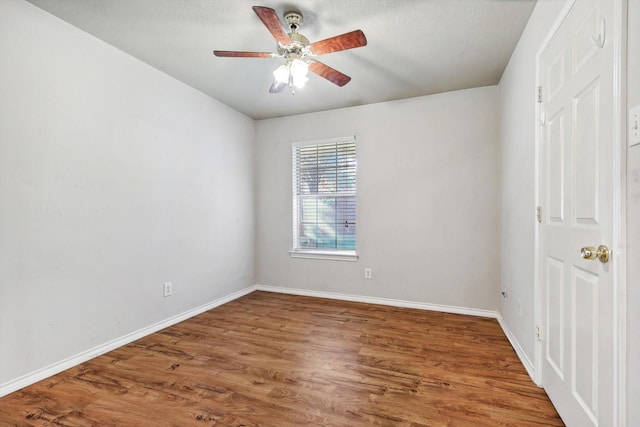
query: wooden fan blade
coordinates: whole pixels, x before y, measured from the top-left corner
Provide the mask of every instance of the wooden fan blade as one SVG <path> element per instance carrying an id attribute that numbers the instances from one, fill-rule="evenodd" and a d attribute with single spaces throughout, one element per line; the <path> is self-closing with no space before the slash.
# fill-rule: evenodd
<path id="1" fill-rule="evenodd" d="M 269 90 L 270 93 L 279 93 L 283 91 L 285 87 L 289 86 L 287 84 L 287 83 L 280 82 L 276 80 L 274 80 Z"/>
<path id="2" fill-rule="evenodd" d="M 213 52 L 215 56 L 222 57 L 250 57 L 269 58 L 273 57 L 273 53 L 263 52 L 252 52 L 230 51 L 224 51 L 214 50 Z"/>
<path id="3" fill-rule="evenodd" d="M 254 11 L 276 40 L 283 45 L 291 45 L 291 40 L 279 19 L 275 10 L 267 7 L 253 6 Z"/>
<path id="4" fill-rule="evenodd" d="M 314 61 L 309 64 L 309 70 L 318 75 L 341 87 L 347 84 L 352 78 L 318 61 Z"/>
<path id="5" fill-rule="evenodd" d="M 365 46 L 367 45 L 367 40 L 364 34 L 361 30 L 357 30 L 337 36 L 313 43 L 310 46 L 312 53 L 316 55 L 321 55 L 339 51 L 349 49 Z"/>

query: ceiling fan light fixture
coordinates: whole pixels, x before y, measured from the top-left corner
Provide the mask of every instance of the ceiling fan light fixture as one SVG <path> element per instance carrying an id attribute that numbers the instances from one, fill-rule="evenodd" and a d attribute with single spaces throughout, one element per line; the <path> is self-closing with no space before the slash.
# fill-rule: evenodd
<path id="1" fill-rule="evenodd" d="M 304 76 L 300 76 L 297 78 L 293 77 L 293 82 L 294 86 L 300 89 L 303 88 L 308 81 L 309 80 L 307 76 L 306 75 Z"/>
<path id="2" fill-rule="evenodd" d="M 287 83 L 289 82 L 290 72 L 289 68 L 288 63 L 285 63 L 280 66 L 275 70 L 273 71 L 274 79 L 278 82 L 283 83 Z"/>
<path id="3" fill-rule="evenodd" d="M 286 84 L 299 88 L 303 88 L 308 80 L 309 80 L 307 75 L 309 70 L 308 64 L 303 60 L 296 58 L 297 59 L 290 60 L 279 66 L 273 73 L 275 81 L 279 83 Z"/>
<path id="4" fill-rule="evenodd" d="M 295 86 L 299 88 L 303 88 L 306 83 L 309 80 L 307 76 L 309 68 L 307 63 L 302 60 L 298 59 L 291 60 L 290 71 L 291 77 Z"/>

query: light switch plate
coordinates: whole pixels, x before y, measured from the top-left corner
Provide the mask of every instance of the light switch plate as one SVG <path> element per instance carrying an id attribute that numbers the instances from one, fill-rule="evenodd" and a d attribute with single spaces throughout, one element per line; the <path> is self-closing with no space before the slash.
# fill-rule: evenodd
<path id="1" fill-rule="evenodd" d="M 629 110 L 629 121 L 628 119 L 629 127 L 629 146 L 632 146 L 640 144 L 640 105 L 637 105 Z"/>

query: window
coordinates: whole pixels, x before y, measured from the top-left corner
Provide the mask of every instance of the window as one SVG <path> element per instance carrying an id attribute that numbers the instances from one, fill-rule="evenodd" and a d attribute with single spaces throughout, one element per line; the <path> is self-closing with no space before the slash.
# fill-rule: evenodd
<path id="1" fill-rule="evenodd" d="M 327 140 L 301 143 L 294 143 L 292 147 L 293 167 L 293 248 L 291 255 L 295 257 L 304 257 L 349 260 L 356 261 L 356 144 L 355 137 L 346 137 Z"/>

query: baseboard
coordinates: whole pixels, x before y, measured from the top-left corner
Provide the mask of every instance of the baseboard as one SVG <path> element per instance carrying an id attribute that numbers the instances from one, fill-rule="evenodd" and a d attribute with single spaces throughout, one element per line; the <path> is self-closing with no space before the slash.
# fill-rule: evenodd
<path id="1" fill-rule="evenodd" d="M 163 329 L 183 321 L 219 306 L 248 294 L 256 290 L 255 286 L 249 287 L 190 310 L 151 325 L 83 352 L 43 368 L 37 370 L 0 385 L 0 397 L 4 396 L 73 367 L 127 344 Z"/>
<path id="2" fill-rule="evenodd" d="M 308 296 L 349 301 L 383 305 L 443 312 L 493 318 L 497 318 L 498 314 L 496 311 L 447 305 L 433 304 L 393 299 L 365 296 L 327 292 L 290 288 L 259 285 L 255 285 L 256 290 L 279 293 Z"/>
<path id="3" fill-rule="evenodd" d="M 504 321 L 501 315 L 498 313 L 497 319 L 506 336 L 527 372 L 532 380 L 536 385 L 541 386 L 536 379 L 537 379 L 537 375 L 535 367 L 531 360 L 529 359 L 517 340 L 514 335 Z"/>

